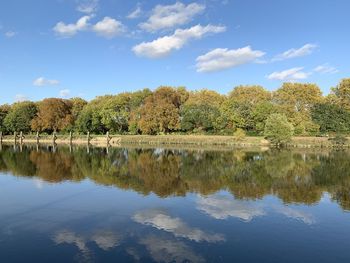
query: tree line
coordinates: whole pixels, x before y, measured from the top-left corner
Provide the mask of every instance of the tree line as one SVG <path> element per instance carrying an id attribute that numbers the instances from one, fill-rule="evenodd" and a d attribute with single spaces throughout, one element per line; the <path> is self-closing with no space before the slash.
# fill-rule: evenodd
<path id="1" fill-rule="evenodd" d="M 193 134 L 210 134 L 231 135 L 236 131 L 243 131 L 249 135 L 265 135 L 274 130 L 287 130 L 288 134 L 299 135 L 316 135 L 332 133 L 339 133 L 346 134 L 350 132 L 350 79 L 343 79 L 327 96 L 323 96 L 321 90 L 316 84 L 294 83 L 285 83 L 278 89 L 272 92 L 265 89 L 261 86 L 236 86 L 228 95 L 223 95 L 211 90 L 188 91 L 185 87 L 167 87 L 163 86 L 153 91 L 146 89 L 134 92 L 126 92 L 115 95 L 100 96 L 88 102 L 81 98 L 64 99 L 58 98 L 48 98 L 38 102 L 27 101 L 11 104 L 0 105 L 0 130 L 5 134 L 10 134 L 21 131 L 25 133 L 38 132 L 50 133 L 55 132 L 65 133 L 69 132 L 103 134 L 108 131 L 115 134 L 149 134 L 153 135 L 174 133 Z M 274 123 L 280 123 L 279 127 L 273 127 Z"/>

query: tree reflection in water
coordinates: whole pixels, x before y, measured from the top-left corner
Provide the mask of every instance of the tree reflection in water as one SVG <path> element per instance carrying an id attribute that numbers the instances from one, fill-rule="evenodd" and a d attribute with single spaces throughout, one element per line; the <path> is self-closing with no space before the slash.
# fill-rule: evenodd
<path id="1" fill-rule="evenodd" d="M 35 146 L 28 146 L 21 149 L 3 145 L 0 154 L 0 172 L 9 172 L 16 176 L 33 177 L 46 182 L 57 183 L 68 180 L 77 182 L 88 179 L 98 184 L 132 190 L 145 195 L 154 193 L 160 197 L 177 196 L 184 196 L 188 193 L 198 193 L 205 196 L 216 193 L 221 190 L 228 190 L 236 199 L 249 200 L 260 199 L 267 195 L 275 195 L 285 203 L 315 204 L 320 201 L 324 192 L 328 192 L 333 200 L 337 201 L 344 210 L 350 210 L 350 151 L 337 151 L 327 152 L 300 150 L 271 150 L 263 152 L 255 151 L 214 151 L 192 150 L 150 149 L 118 148 L 110 148 L 108 154 L 104 148 L 91 148 L 88 153 L 85 148 L 74 148 L 71 152 L 68 147 L 58 147 L 54 153 L 50 147 L 41 147 L 38 151 Z M 228 216 L 217 211 L 212 206 L 219 200 L 209 200 L 204 196 L 199 204 L 202 210 L 214 211 L 217 218 Z M 245 220 L 263 213 L 259 208 L 248 206 L 239 210 L 241 218 Z M 285 214 L 291 214 L 291 211 L 279 211 Z"/>

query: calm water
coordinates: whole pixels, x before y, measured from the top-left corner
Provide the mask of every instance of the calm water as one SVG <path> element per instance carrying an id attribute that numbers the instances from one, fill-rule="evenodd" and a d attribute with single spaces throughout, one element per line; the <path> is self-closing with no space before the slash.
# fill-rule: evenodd
<path id="1" fill-rule="evenodd" d="M 350 152 L 342 151 L 333 152 L 311 151 L 217 151 L 149 149 L 110 149 L 107 154 L 106 149 L 67 148 L 61 146 L 56 149 L 28 147 L 23 149 L 3 146 L 0 152 L 0 262 L 350 262 L 350 165 Z"/>

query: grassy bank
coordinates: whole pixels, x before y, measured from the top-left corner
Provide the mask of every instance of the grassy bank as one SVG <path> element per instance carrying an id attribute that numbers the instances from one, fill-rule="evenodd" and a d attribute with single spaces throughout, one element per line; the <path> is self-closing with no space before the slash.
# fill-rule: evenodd
<path id="1" fill-rule="evenodd" d="M 232 136 L 220 136 L 198 135 L 161 135 L 157 136 L 141 135 L 116 135 L 111 136 L 110 145 L 115 146 L 127 145 L 142 146 L 159 146 L 163 145 L 194 146 L 200 147 L 205 146 L 222 147 L 220 146 L 249 147 L 269 147 L 270 143 L 262 137 L 248 137 L 238 140 Z M 307 148 L 316 147 L 329 148 L 333 147 L 332 141 L 325 137 L 293 137 L 292 141 L 286 146 L 293 147 Z M 91 135 L 90 142 L 93 145 L 105 146 L 107 144 L 107 140 L 106 136 L 98 135 Z M 73 144 L 87 144 L 87 135 L 79 135 L 73 137 Z M 56 144 L 70 144 L 70 139 L 68 135 L 57 135 Z M 35 135 L 26 135 L 23 141 L 25 143 L 36 143 L 36 139 Z M 40 143 L 53 143 L 52 136 L 46 135 L 40 137 Z M 11 143 L 15 142 L 13 136 L 5 136 L 2 142 Z M 345 146 L 346 147 L 350 147 L 349 140 Z M 20 142 L 19 138 L 17 141 Z"/>

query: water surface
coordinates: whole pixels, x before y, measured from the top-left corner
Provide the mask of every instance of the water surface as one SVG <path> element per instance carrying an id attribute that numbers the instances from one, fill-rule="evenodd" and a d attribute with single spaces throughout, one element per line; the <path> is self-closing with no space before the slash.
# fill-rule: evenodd
<path id="1" fill-rule="evenodd" d="M 124 148 L 118 149 L 50 147 L 24 147 L 2 146 L 0 153 L 0 262 L 350 262 L 350 152 L 344 151 L 327 152 L 306 150 L 265 151 L 241 150 L 199 150 L 145 149 Z"/>

